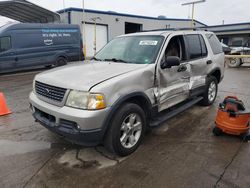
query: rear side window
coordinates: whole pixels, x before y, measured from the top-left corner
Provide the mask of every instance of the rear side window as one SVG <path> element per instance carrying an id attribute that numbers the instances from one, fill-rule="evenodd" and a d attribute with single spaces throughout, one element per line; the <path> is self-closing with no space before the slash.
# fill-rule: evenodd
<path id="1" fill-rule="evenodd" d="M 216 36 L 213 34 L 206 34 L 206 36 L 208 40 L 214 54 L 224 53 L 223 52 L 222 46 L 217 37 L 218 36 Z"/>
<path id="2" fill-rule="evenodd" d="M 194 59 L 201 58 L 207 56 L 207 50 L 206 45 L 202 36 L 197 34 L 190 34 L 192 35 L 187 35 L 185 36 L 187 45 L 187 47 L 189 54 L 189 59 Z"/>
<path id="3" fill-rule="evenodd" d="M 11 47 L 11 38 L 9 37 L 1 37 L 0 40 L 0 52 L 3 52 L 9 50 Z"/>

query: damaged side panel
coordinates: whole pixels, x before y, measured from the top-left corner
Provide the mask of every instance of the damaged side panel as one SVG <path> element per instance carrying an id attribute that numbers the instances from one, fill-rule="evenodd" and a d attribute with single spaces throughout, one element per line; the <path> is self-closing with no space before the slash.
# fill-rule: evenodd
<path id="1" fill-rule="evenodd" d="M 178 72 L 179 67 L 174 67 L 167 69 L 163 69 L 165 70 L 159 69 L 158 72 L 158 94 L 159 112 L 187 99 L 189 96 L 190 70 L 189 72 L 190 68 L 189 64 L 183 64 L 180 66 L 186 66 L 187 70 L 183 72 Z"/>
<path id="2" fill-rule="evenodd" d="M 150 64 L 145 66 L 142 69 L 130 72 L 126 74 L 115 77 L 100 84 L 92 88 L 91 92 L 96 92 L 98 91 L 104 94 L 109 97 L 106 102 L 107 102 L 107 106 L 111 106 L 117 101 L 129 94 L 143 91 L 143 93 L 147 96 L 151 103 L 151 105 L 155 105 L 156 103 L 154 89 L 154 74 L 155 66 L 154 64 Z"/>

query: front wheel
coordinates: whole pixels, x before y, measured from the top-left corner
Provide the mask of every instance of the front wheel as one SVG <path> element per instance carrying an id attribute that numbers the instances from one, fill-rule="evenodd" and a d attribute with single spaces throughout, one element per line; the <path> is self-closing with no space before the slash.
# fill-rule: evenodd
<path id="1" fill-rule="evenodd" d="M 105 137 L 104 144 L 105 146 L 108 150 L 121 156 L 126 156 L 132 153 L 137 149 L 141 142 L 145 132 L 146 126 L 146 121 L 145 114 L 141 107 L 136 104 L 132 103 L 126 103 L 118 110 L 113 119 L 111 123 L 111 126 L 108 131 Z"/>
<path id="2" fill-rule="evenodd" d="M 218 83 L 217 79 L 213 76 L 209 76 L 207 79 L 205 91 L 203 95 L 203 101 L 202 99 L 201 103 L 203 106 L 208 106 L 212 105 L 216 98 L 217 97 Z"/>

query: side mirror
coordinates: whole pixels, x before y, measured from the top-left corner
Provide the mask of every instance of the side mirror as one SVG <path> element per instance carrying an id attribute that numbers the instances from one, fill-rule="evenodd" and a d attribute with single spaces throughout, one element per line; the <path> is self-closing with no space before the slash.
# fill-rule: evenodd
<path id="1" fill-rule="evenodd" d="M 162 69 L 171 68 L 173 66 L 179 66 L 181 62 L 179 57 L 175 56 L 168 56 L 165 61 L 161 63 L 161 67 Z"/>

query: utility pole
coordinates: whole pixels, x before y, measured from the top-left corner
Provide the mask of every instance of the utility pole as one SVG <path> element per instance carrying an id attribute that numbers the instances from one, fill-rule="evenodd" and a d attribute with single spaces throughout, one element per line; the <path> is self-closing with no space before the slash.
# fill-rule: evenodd
<path id="1" fill-rule="evenodd" d="M 195 1 L 190 2 L 186 3 L 183 3 L 182 6 L 191 5 L 192 5 L 192 17 L 191 24 L 191 28 L 194 28 L 194 24 L 195 26 L 194 22 L 194 18 L 195 4 L 202 3 L 206 2 L 206 0 L 197 0 Z"/>
<path id="2" fill-rule="evenodd" d="M 95 30 L 97 30 L 96 26 L 96 22 L 97 20 L 101 20 L 101 18 L 99 17 L 95 17 L 90 19 L 90 20 L 94 21 L 94 56 L 96 54 L 97 48 L 97 31 Z"/>
<path id="3" fill-rule="evenodd" d="M 66 21 L 65 17 L 66 19 L 66 13 L 65 4 L 65 0 L 63 0 L 63 4 L 64 16 L 63 20 L 61 20 L 61 22 L 65 22 Z"/>
<path id="4" fill-rule="evenodd" d="M 86 34 L 85 19 L 85 5 L 84 0 L 82 0 L 82 5 L 83 9 L 82 16 L 82 33 L 83 41 L 82 39 L 83 45 L 83 51 L 85 59 L 86 59 L 87 55 L 86 52 L 87 54 L 86 41 Z"/>

